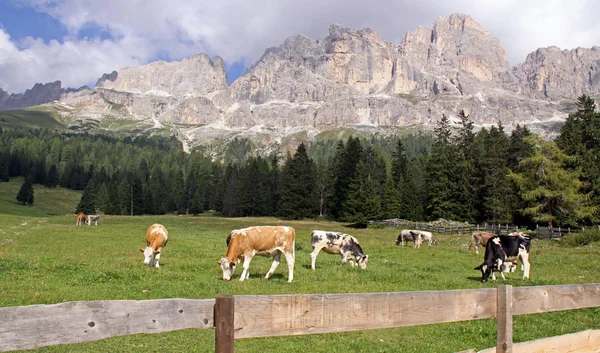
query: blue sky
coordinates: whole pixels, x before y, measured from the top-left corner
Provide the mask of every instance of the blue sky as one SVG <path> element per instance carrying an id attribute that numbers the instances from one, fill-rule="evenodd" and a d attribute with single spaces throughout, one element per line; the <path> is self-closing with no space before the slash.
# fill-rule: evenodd
<path id="1" fill-rule="evenodd" d="M 21 92 L 39 82 L 43 83 L 61 80 L 64 87 L 92 86 L 101 75 L 128 66 L 139 65 L 158 60 L 180 60 L 199 53 L 223 57 L 230 82 L 236 78 L 259 59 L 266 48 L 279 45 L 289 36 L 303 34 L 315 39 L 327 36 L 329 25 L 337 23 L 353 29 L 372 28 L 386 40 L 399 44 L 406 32 L 414 30 L 418 25 L 430 28 L 437 17 L 458 13 L 467 14 L 498 38 L 507 52 L 511 66 L 524 61 L 526 55 L 540 47 L 555 45 L 563 49 L 600 45 L 600 23 L 588 15 L 600 12 L 600 1 L 592 0 L 448 0 L 301 0 L 219 0 L 0 0 L 0 88 L 12 93 Z"/>

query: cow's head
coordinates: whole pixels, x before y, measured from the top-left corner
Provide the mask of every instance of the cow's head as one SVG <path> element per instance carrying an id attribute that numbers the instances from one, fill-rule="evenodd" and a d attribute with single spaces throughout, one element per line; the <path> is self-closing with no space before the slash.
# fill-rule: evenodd
<path id="1" fill-rule="evenodd" d="M 231 279 L 235 271 L 236 265 L 236 263 L 234 263 L 230 262 L 227 258 L 223 258 L 216 262 L 220 265 L 220 266 L 223 273 L 223 280 L 228 281 Z"/>
<path id="2" fill-rule="evenodd" d="M 144 254 L 144 259 L 143 263 L 151 267 L 154 266 L 154 262 L 155 258 L 156 255 L 160 254 L 161 250 L 160 248 L 154 251 L 152 247 L 146 247 L 145 249 L 140 247 L 140 251 Z"/>
<path id="3" fill-rule="evenodd" d="M 357 263 L 359 267 L 363 270 L 366 270 L 368 261 L 368 255 L 365 254 L 357 259 Z"/>
<path id="4" fill-rule="evenodd" d="M 493 269 L 492 268 L 492 267 L 487 265 L 487 264 L 484 263 L 479 266 L 474 268 L 476 270 L 481 270 L 482 274 L 482 282 L 487 282 L 487 280 L 489 277 Z"/>

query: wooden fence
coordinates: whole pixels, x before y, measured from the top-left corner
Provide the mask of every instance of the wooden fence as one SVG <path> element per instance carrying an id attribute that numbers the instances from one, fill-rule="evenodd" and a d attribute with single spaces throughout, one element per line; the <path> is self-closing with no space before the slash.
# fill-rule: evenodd
<path id="1" fill-rule="evenodd" d="M 380 225 L 389 226 L 395 228 L 401 227 L 429 231 L 436 233 L 455 234 L 469 234 L 475 231 L 485 231 L 498 234 L 507 234 L 512 232 L 519 231 L 519 227 L 515 225 L 486 223 L 482 224 L 454 224 L 452 225 L 441 222 L 417 222 L 400 219 L 388 219 L 390 220 L 370 221 L 371 225 Z M 534 238 L 543 239 L 554 239 L 561 238 L 567 234 L 585 231 L 585 228 L 555 227 L 550 228 L 536 225 L 536 229 L 531 234 Z M 600 224 L 598 228 L 600 231 Z"/>
<path id="2" fill-rule="evenodd" d="M 422 325 L 493 318 L 497 316 L 497 352 L 511 352 L 513 340 L 512 319 L 514 315 L 519 315 L 586 308 L 600 306 L 600 284 L 582 284 L 526 287 L 500 285 L 496 288 L 410 292 L 344 294 L 258 295 L 226 296 L 202 300 L 184 299 L 96 301 L 0 308 L 0 351 L 30 349 L 52 345 L 92 341 L 111 337 L 142 333 L 157 333 L 190 328 L 205 329 L 215 327 L 215 352 L 234 352 L 234 339 L 260 337 L 313 334 Z"/>

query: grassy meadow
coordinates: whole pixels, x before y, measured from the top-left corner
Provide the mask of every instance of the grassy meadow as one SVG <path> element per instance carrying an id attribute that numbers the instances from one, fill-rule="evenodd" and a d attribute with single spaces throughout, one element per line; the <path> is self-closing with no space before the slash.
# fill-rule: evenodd
<path id="1" fill-rule="evenodd" d="M 497 283 L 480 281 L 480 272 L 472 269 L 481 263 L 484 254 L 477 255 L 467 249 L 469 235 L 437 235 L 438 247 L 396 247 L 394 242 L 399 230 L 389 228 L 367 229 L 351 229 L 340 223 L 314 220 L 286 221 L 273 218 L 221 218 L 211 214 L 199 216 L 102 216 L 98 226 L 75 226 L 74 210 L 80 196 L 77 192 L 60 189 L 49 190 L 35 184 L 35 204 L 30 207 L 18 205 L 15 197 L 23 179 L 0 184 L 0 307 L 87 300 L 183 298 L 212 298 L 220 294 L 360 293 L 368 292 L 440 290 L 495 287 Z M 496 320 L 486 320 L 356 332 L 269 338 L 241 339 L 236 341 L 237 352 L 454 352 L 470 348 L 483 349 L 496 345 Z M 284 257 L 272 278 L 267 281 L 261 279 L 270 267 L 270 259 L 256 257 L 252 261 L 249 280 L 239 283 L 240 267 L 232 282 L 223 282 L 216 261 L 226 253 L 225 240 L 230 230 L 254 225 L 288 225 L 297 229 L 295 281 L 287 284 L 287 267 Z M 566 247 L 557 241 L 533 240 L 531 280 L 521 281 L 522 271 L 508 275 L 506 283 L 515 286 L 528 286 L 600 282 L 599 260 L 600 244 L 596 242 L 583 247 Z M 184 330 L 167 333 L 124 336 L 94 342 L 39 348 L 36 352 L 207 352 L 214 351 L 214 330 Z M 518 342 L 600 327 L 600 308 L 520 316 L 514 317 L 514 339 Z M 367 271 L 362 271 L 340 263 L 341 257 L 321 252 L 317 260 L 317 271 L 310 270 L 310 232 L 315 229 L 345 231 L 357 237 L 366 253 L 370 255 Z M 161 256 L 161 269 L 148 268 L 142 264 L 143 257 L 138 248 L 145 246 L 145 230 L 153 223 L 161 223 L 169 230 L 170 239 Z"/>

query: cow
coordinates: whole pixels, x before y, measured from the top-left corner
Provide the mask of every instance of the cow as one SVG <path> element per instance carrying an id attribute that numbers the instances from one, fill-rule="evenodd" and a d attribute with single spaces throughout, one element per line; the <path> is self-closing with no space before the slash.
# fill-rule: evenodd
<path id="1" fill-rule="evenodd" d="M 87 218 L 87 222 L 88 226 L 92 226 L 91 225 L 93 221 L 96 226 L 97 226 L 99 221 L 100 217 L 99 215 L 88 215 Z"/>
<path id="2" fill-rule="evenodd" d="M 240 282 L 249 278 L 249 269 L 250 263 L 254 255 L 269 257 L 273 257 L 273 261 L 270 269 L 263 279 L 268 279 L 273 273 L 279 265 L 281 254 L 285 256 L 289 271 L 288 278 L 288 282 L 292 282 L 295 262 L 295 231 L 292 227 L 284 226 L 257 226 L 248 228 L 233 230 L 230 234 L 226 255 L 217 262 L 221 267 L 223 280 L 228 281 L 232 278 L 238 261 L 243 260 L 243 271 L 240 277 Z"/>
<path id="3" fill-rule="evenodd" d="M 523 279 L 529 278 L 530 270 L 529 256 L 531 243 L 531 236 L 521 233 L 517 236 L 507 235 L 501 235 L 495 236 L 489 239 L 486 245 L 484 261 L 481 265 L 474 269 L 482 271 L 482 282 L 486 282 L 490 274 L 492 275 L 492 280 L 496 280 L 494 270 L 499 271 L 503 279 L 505 279 L 504 272 L 514 271 L 515 266 L 514 261 L 520 259 L 524 272 Z"/>
<path id="4" fill-rule="evenodd" d="M 76 214 L 76 226 L 80 225 L 84 225 L 87 221 L 87 219 L 84 213 L 82 212 L 80 212 Z"/>
<path id="5" fill-rule="evenodd" d="M 479 253 L 478 249 L 480 244 L 485 246 L 487 244 L 488 240 L 494 236 L 496 236 L 496 234 L 488 232 L 482 231 L 476 231 L 472 233 L 471 243 L 470 241 L 468 249 L 469 251 L 472 245 L 473 247 L 474 245 L 476 254 L 480 254 Z"/>
<path id="6" fill-rule="evenodd" d="M 310 255 L 311 259 L 311 267 L 314 271 L 316 259 L 320 251 L 322 250 L 330 254 L 340 254 L 342 257 L 342 265 L 348 260 L 353 268 L 355 259 L 357 266 L 364 270 L 366 269 L 368 260 L 368 255 L 365 255 L 357 239 L 351 235 L 340 232 L 330 232 L 319 230 L 314 230 L 311 234 L 312 251 Z"/>
<path id="7" fill-rule="evenodd" d="M 159 224 L 153 224 L 147 229 L 146 236 L 146 248 L 140 248 L 140 250 L 144 255 L 144 259 L 143 263 L 151 267 L 160 267 L 159 264 L 160 256 L 163 248 L 167 245 L 168 239 L 168 231 L 163 225 Z"/>
<path id="8" fill-rule="evenodd" d="M 407 230 L 405 229 L 400 232 L 395 243 L 397 246 L 401 244 L 404 246 L 404 242 L 407 241 L 411 240 L 414 242 L 414 246 L 415 248 L 420 247 L 421 244 L 423 239 L 422 240 L 421 234 L 419 230 Z"/>
<path id="9" fill-rule="evenodd" d="M 421 231 L 418 232 L 420 233 L 421 241 L 422 242 L 426 240 L 431 248 L 432 244 L 437 246 L 437 241 L 431 232 L 419 230 Z"/>

